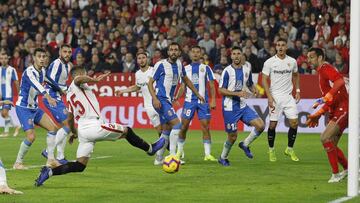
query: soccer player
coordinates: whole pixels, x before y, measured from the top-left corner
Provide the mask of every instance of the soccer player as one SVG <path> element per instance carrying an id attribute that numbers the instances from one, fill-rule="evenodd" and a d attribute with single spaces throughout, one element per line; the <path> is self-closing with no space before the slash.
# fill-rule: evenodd
<path id="1" fill-rule="evenodd" d="M 237 124 L 239 120 L 246 124 L 254 127 L 248 136 L 244 140 L 239 143 L 239 147 L 244 151 L 245 155 L 249 158 L 253 158 L 253 155 L 250 150 L 249 145 L 264 131 L 264 121 L 258 116 L 256 112 L 249 107 L 245 102 L 245 98 L 249 97 L 248 89 L 254 94 L 257 95 L 257 90 L 252 80 L 252 73 L 248 66 L 242 66 L 244 63 L 240 47 L 232 47 L 231 54 L 232 64 L 226 67 L 222 73 L 221 79 L 219 85 L 219 93 L 223 95 L 222 107 L 225 126 L 225 130 L 228 134 L 227 139 L 224 144 L 222 153 L 218 161 L 222 166 L 230 166 L 230 162 L 228 159 L 228 155 L 237 138 Z"/>
<path id="2" fill-rule="evenodd" d="M 1 71 L 0 72 L 0 82 L 1 86 L 0 90 L 1 100 L 8 100 L 13 101 L 13 90 L 12 85 L 14 84 L 18 92 L 16 93 L 18 93 L 20 89 L 19 86 L 18 78 L 16 70 L 8 64 L 9 60 L 9 56 L 6 51 L 2 51 L 0 54 Z M 9 134 L 9 130 L 10 126 L 14 126 L 14 123 L 12 119 L 9 114 L 9 112 L 11 109 L 11 105 L 7 104 L 0 106 L 1 110 L 1 115 L 4 119 L 5 123 L 4 128 L 4 133 L 0 135 L 0 137 L 7 137 Z M 20 128 L 20 126 L 16 126 L 15 129 L 13 136 L 17 136 L 19 132 Z"/>
<path id="3" fill-rule="evenodd" d="M 48 156 L 47 165 L 52 166 L 59 165 L 58 161 L 56 161 L 54 156 L 55 142 L 57 127 L 46 113 L 38 107 L 38 96 L 39 94 L 43 95 L 51 106 L 56 106 L 56 100 L 50 96 L 42 85 L 45 77 L 44 65 L 47 56 L 45 50 L 41 48 L 36 48 L 33 55 L 34 65 L 30 66 L 23 72 L 21 81 L 19 97 L 16 104 L 16 112 L 23 130 L 25 131 L 26 137 L 21 144 L 15 163 L 13 166 L 14 169 L 28 169 L 23 164 L 24 157 L 35 140 L 35 135 L 34 124 L 38 125 L 48 131 L 47 136 L 47 146 Z"/>
<path id="4" fill-rule="evenodd" d="M 51 106 L 46 98 L 43 98 L 43 102 L 47 108 L 51 113 L 56 122 L 60 124 L 61 128 L 57 131 L 56 136 L 57 160 L 62 164 L 66 163 L 65 155 L 64 151 L 66 143 L 66 137 L 70 132 L 68 120 L 68 112 L 64 103 L 61 96 L 66 94 L 67 88 L 66 82 L 67 82 L 71 64 L 70 62 L 72 51 L 70 45 L 65 44 L 60 47 L 59 54 L 59 58 L 53 61 L 50 65 L 46 70 L 46 79 L 47 83 L 45 87 L 48 92 L 52 98 L 56 100 L 56 106 Z M 45 149 L 42 153 L 43 157 L 47 157 L 47 153 Z"/>
<path id="5" fill-rule="evenodd" d="M 205 103 L 201 103 L 201 102 L 193 93 L 190 88 L 186 88 L 186 95 L 182 113 L 181 116 L 181 124 L 182 126 L 179 135 L 177 146 L 178 147 L 177 156 L 182 158 L 183 150 L 186 138 L 186 134 L 190 123 L 194 116 L 195 112 L 197 112 L 201 125 L 203 136 L 203 141 L 205 154 L 204 161 L 216 161 L 218 160 L 211 155 L 211 137 L 209 129 L 210 117 L 211 119 L 210 108 L 214 110 L 216 105 L 215 94 L 214 79 L 214 75 L 210 67 L 204 64 L 200 64 L 201 54 L 201 50 L 200 46 L 193 46 L 191 50 L 192 63 L 186 66 L 185 67 L 186 74 L 191 80 L 197 90 L 201 96 L 205 98 Z M 186 85 L 182 83 L 177 94 L 173 100 L 177 100 L 183 93 Z M 211 101 L 209 105 L 208 98 L 208 93 L 206 87 L 208 81 L 211 93 Z"/>
<path id="6" fill-rule="evenodd" d="M 3 163 L 2 162 L 0 158 L 0 194 L 23 194 L 23 192 L 15 190 L 11 188 L 7 185 L 7 181 L 6 174 Z M 10 104 L 7 105 L 11 105 L 11 101 Z"/>
<path id="7" fill-rule="evenodd" d="M 323 133 L 321 133 L 320 138 L 328 157 L 329 162 L 332 169 L 332 175 L 328 182 L 331 183 L 338 182 L 346 177 L 348 164 L 347 160 L 341 149 L 337 146 L 340 138 L 343 132 L 348 126 L 348 93 L 345 86 L 345 82 L 342 76 L 335 67 L 326 62 L 324 52 L 321 48 L 311 48 L 308 53 L 308 60 L 318 72 L 320 89 L 322 93 L 322 97 L 316 100 L 313 107 L 316 108 L 320 105 L 322 105 L 320 109 L 314 113 L 308 116 L 308 119 L 306 123 L 310 128 L 318 126 L 318 121 L 321 116 L 327 112 L 329 112 L 329 121 Z M 338 163 L 343 166 L 343 171 L 339 173 Z"/>
<path id="8" fill-rule="evenodd" d="M 300 97 L 299 74 L 296 60 L 286 54 L 287 46 L 287 41 L 283 39 L 279 39 L 276 43 L 277 54 L 265 61 L 262 72 L 262 83 L 268 98 L 269 114 L 269 118 L 270 122 L 268 130 L 269 158 L 270 162 L 275 162 L 277 160 L 274 147 L 276 132 L 275 130 L 279 119 L 284 112 L 287 118 L 289 119 L 290 127 L 288 131 L 288 145 L 285 150 L 284 154 L 290 157 L 292 161 L 299 161 L 299 159 L 296 155 L 293 149 L 297 134 L 298 120 L 298 113 L 296 104 L 300 101 Z M 292 95 L 293 83 L 295 83 L 296 91 L 295 100 Z M 270 89 L 268 83 L 269 78 L 270 79 Z"/>
<path id="9" fill-rule="evenodd" d="M 150 120 L 150 121 L 159 134 L 160 136 L 162 130 L 160 122 L 160 118 L 158 114 L 152 105 L 152 98 L 147 85 L 148 82 L 150 77 L 152 77 L 153 71 L 153 67 L 149 66 L 148 57 L 146 53 L 144 52 L 139 52 L 136 56 L 137 62 L 140 67 L 140 71 L 139 69 L 135 74 L 135 76 L 136 84 L 125 89 L 117 91 L 116 94 L 118 96 L 124 93 L 128 93 L 138 91 L 140 90 L 142 94 L 144 103 L 144 107 L 146 111 L 147 115 Z"/>
<path id="10" fill-rule="evenodd" d="M 103 121 L 100 115 L 100 109 L 98 101 L 95 95 L 87 84 L 91 82 L 98 82 L 107 76 L 110 73 L 103 74 L 95 78 L 86 75 L 86 69 L 80 66 L 76 66 L 71 71 L 71 75 L 73 80 L 68 90 L 67 99 L 70 107 L 69 111 L 71 112 L 70 119 L 70 128 L 73 134 L 70 138 L 70 143 L 72 143 L 73 139 L 79 136 L 79 143 L 77 151 L 77 160 L 54 168 L 46 167 L 46 166 L 42 168 L 39 176 L 35 182 L 35 186 L 41 186 L 50 176 L 61 175 L 72 172 L 80 172 L 84 171 L 94 148 L 95 143 L 101 141 L 113 141 L 119 139 L 124 138 L 133 146 L 141 149 L 150 155 L 154 155 L 156 151 L 160 149 L 165 145 L 165 138 L 159 138 L 154 144 L 149 144 L 135 134 L 130 127 L 126 127 L 116 123 L 107 123 Z M 74 118 L 78 123 L 78 127 L 76 130 L 74 124 Z"/>
<path id="11" fill-rule="evenodd" d="M 171 155 L 176 155 L 176 148 L 178 136 L 181 128 L 181 124 L 172 106 L 175 90 L 180 79 L 193 91 L 197 98 L 199 98 L 200 102 L 205 103 L 203 96 L 201 96 L 187 76 L 183 66 L 178 59 L 181 53 L 180 45 L 174 42 L 168 46 L 168 52 L 169 57 L 160 61 L 155 64 L 154 68 L 154 72 L 153 76 L 149 79 L 148 86 L 150 93 L 152 97 L 152 102 L 155 109 L 160 115 L 160 121 L 162 125 L 162 133 L 161 137 L 166 138 L 166 147 L 169 142 L 169 150 Z M 157 153 L 157 155 L 154 164 L 157 165 L 162 163 L 163 158 L 164 148 Z M 155 90 L 153 85 L 155 81 L 156 83 Z"/>

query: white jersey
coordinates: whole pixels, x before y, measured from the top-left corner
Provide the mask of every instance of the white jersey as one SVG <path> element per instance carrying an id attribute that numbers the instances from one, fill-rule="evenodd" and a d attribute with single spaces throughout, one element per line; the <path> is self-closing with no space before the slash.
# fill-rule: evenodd
<path id="1" fill-rule="evenodd" d="M 81 85 L 80 87 L 76 85 L 73 81 L 69 87 L 68 89 L 67 96 L 67 101 L 69 105 L 69 111 L 73 114 L 75 119 L 78 120 L 83 118 L 87 119 L 96 118 L 100 118 L 100 110 L 99 103 L 95 95 L 92 90 L 86 83 Z"/>
<path id="2" fill-rule="evenodd" d="M 149 80 L 149 78 L 151 78 L 153 74 L 154 68 L 149 66 L 149 67 L 144 73 L 142 70 L 138 70 L 135 74 L 136 86 L 138 86 L 140 89 L 141 90 L 144 101 L 144 107 L 147 108 L 153 108 L 152 103 L 152 97 L 149 91 L 147 84 Z M 155 87 L 155 84 L 154 85 Z"/>
<path id="3" fill-rule="evenodd" d="M 295 59 L 291 57 L 286 55 L 284 59 L 281 59 L 276 55 L 272 57 L 265 61 L 262 73 L 270 77 L 271 84 L 270 85 L 270 90 L 272 97 L 287 95 L 291 94 L 293 89 L 292 76 L 292 74 L 298 72 L 298 70 L 297 63 Z"/>

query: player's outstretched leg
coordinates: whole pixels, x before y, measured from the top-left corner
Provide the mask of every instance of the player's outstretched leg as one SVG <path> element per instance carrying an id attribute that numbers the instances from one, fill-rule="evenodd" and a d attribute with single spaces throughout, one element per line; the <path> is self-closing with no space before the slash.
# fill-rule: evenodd
<path id="1" fill-rule="evenodd" d="M 30 142 L 26 137 L 21 144 L 18 153 L 17 158 L 13 166 L 13 168 L 19 170 L 23 170 L 28 169 L 25 165 L 24 167 L 23 161 L 26 154 L 30 148 L 35 138 L 34 136 L 36 135 L 33 135 L 33 138 Z"/>
<path id="2" fill-rule="evenodd" d="M 170 131 L 168 130 L 163 130 L 161 135 L 160 138 L 164 138 L 165 139 L 165 143 L 163 148 L 162 148 L 156 152 L 156 156 L 154 161 L 154 165 L 162 165 L 164 157 L 165 147 L 166 149 L 169 145 L 169 139 Z"/>
<path id="3" fill-rule="evenodd" d="M 219 163 L 224 166 L 230 166 L 230 161 L 228 160 L 228 156 L 231 150 L 231 149 L 237 138 L 237 132 L 231 132 L 229 133 L 228 134 L 227 139 L 224 144 L 222 152 L 218 160 L 218 164 Z"/>
<path id="4" fill-rule="evenodd" d="M 62 164 L 68 163 L 67 162 L 67 160 L 65 158 L 65 154 L 66 138 L 70 131 L 69 127 L 65 126 L 64 126 L 58 130 L 56 134 L 56 140 L 55 138 L 57 153 L 57 157 L 56 157 L 58 161 Z"/>
<path id="5" fill-rule="evenodd" d="M 161 137 L 155 142 L 153 144 L 149 144 L 133 132 L 133 130 L 129 127 L 127 127 L 127 132 L 125 132 L 125 139 L 133 146 L 143 150 L 143 151 L 147 152 L 147 154 L 152 156 L 153 155 L 165 145 L 165 138 Z"/>

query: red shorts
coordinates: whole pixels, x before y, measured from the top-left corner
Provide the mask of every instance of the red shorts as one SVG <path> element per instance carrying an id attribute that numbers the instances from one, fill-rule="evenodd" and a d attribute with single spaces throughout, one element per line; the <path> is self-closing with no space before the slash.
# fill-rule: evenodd
<path id="1" fill-rule="evenodd" d="M 348 129 L 348 109 L 346 108 L 339 107 L 330 112 L 329 117 L 330 120 L 334 122 L 339 126 L 341 134 L 347 127 Z"/>

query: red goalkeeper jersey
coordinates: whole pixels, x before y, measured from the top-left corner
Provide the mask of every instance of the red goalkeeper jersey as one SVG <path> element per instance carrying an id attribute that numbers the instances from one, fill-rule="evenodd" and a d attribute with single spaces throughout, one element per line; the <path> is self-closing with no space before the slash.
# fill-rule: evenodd
<path id="1" fill-rule="evenodd" d="M 317 69 L 319 77 L 319 81 L 320 89 L 322 93 L 322 96 L 325 96 L 332 88 L 332 84 L 338 79 L 343 77 L 337 70 L 335 67 L 327 63 L 325 63 Z M 331 109 L 335 109 L 337 107 L 341 106 L 347 109 L 348 107 L 348 98 L 349 98 L 347 90 L 344 84 L 338 90 L 337 92 L 333 93 L 333 101 L 329 103 L 325 104 Z"/>

